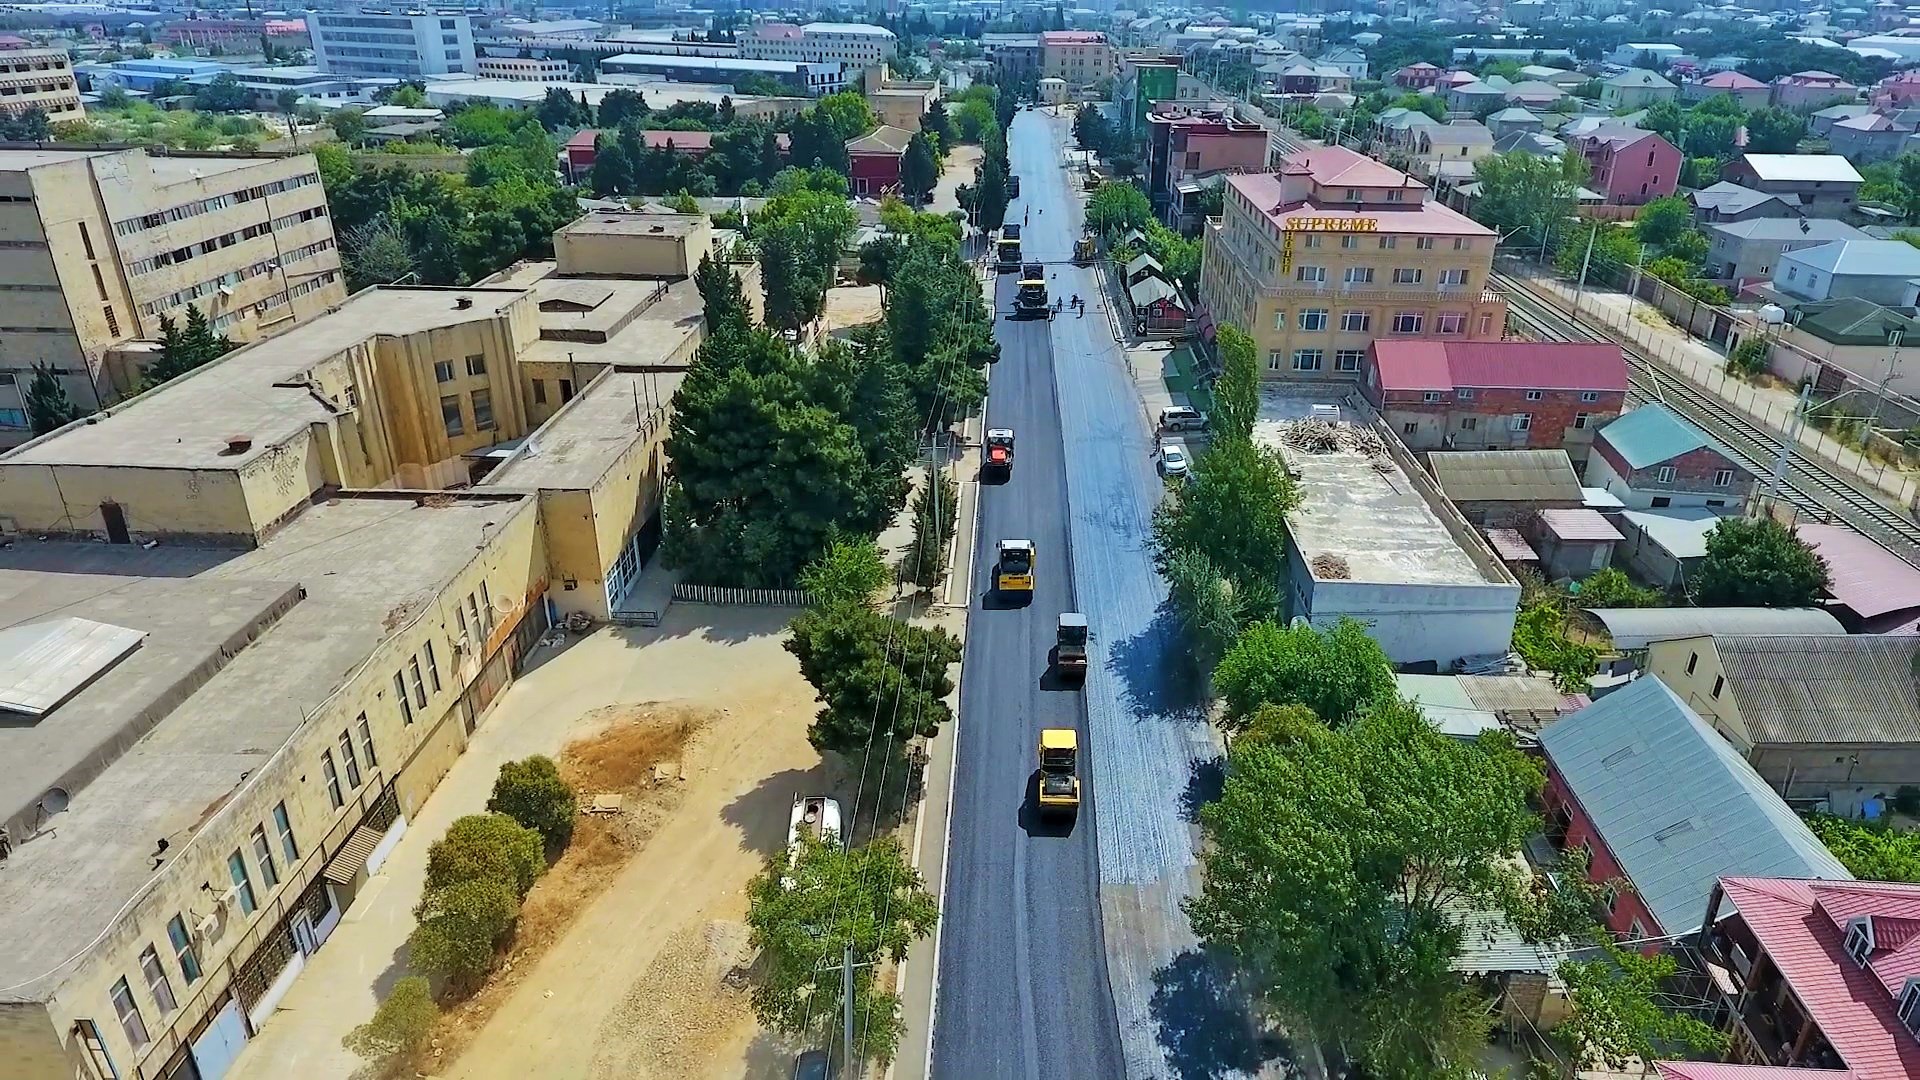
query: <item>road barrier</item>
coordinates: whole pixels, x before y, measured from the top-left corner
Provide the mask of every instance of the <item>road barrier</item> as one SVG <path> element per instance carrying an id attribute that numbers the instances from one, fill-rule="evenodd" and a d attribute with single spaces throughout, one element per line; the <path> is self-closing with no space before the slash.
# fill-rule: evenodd
<path id="1" fill-rule="evenodd" d="M 725 605 L 777 606 L 800 607 L 811 606 L 811 599 L 803 589 L 756 589 L 681 583 L 674 584 L 672 596 L 674 601 L 679 602 Z"/>

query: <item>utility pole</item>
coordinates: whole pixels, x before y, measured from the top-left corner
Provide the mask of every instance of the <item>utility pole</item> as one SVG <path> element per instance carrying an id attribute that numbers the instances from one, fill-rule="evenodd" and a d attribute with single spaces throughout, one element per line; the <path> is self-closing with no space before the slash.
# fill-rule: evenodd
<path id="1" fill-rule="evenodd" d="M 844 949 L 842 969 L 843 997 L 843 1038 L 845 1073 L 851 1079 L 859 1076 L 858 1064 L 860 1057 L 854 1046 L 854 954 L 852 944 L 850 940 Z"/>
<path id="2" fill-rule="evenodd" d="M 1629 296 L 1628 317 L 1632 317 L 1633 306 L 1637 295 L 1637 289 L 1644 262 L 1645 252 L 1645 244 L 1641 242 L 1638 246 L 1638 256 L 1632 270 L 1628 292 Z"/>
<path id="3" fill-rule="evenodd" d="M 1797 442 L 1799 433 L 1804 422 L 1806 408 L 1809 401 L 1812 385 L 1811 381 L 1802 385 L 1793 420 L 1782 434 L 1779 452 L 1774 463 L 1768 486 L 1768 498 L 1775 498 L 1787 471 L 1793 445 Z"/>
<path id="4" fill-rule="evenodd" d="M 1889 332 L 1890 356 L 1885 375 L 1881 381 L 1874 397 L 1870 416 L 1861 437 L 1861 449 L 1864 451 L 1870 442 L 1881 411 L 1888 386 L 1895 373 L 1903 336 L 1903 328 L 1895 328 Z"/>
<path id="5" fill-rule="evenodd" d="M 1570 320 L 1574 325 L 1578 325 L 1579 310 L 1592 254 L 1599 226 L 1595 223 L 1590 231 L 1589 240 L 1582 262 L 1580 274 L 1576 286 L 1573 308 L 1570 314 Z"/>

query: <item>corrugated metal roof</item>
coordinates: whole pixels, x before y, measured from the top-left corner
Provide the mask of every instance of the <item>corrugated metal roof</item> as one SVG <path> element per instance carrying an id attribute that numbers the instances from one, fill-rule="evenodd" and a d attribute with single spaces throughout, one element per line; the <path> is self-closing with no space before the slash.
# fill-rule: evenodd
<path id="1" fill-rule="evenodd" d="M 1452 390 L 1457 387 L 1611 391 L 1624 392 L 1627 385 L 1626 364 L 1620 347 L 1616 344 L 1512 341 L 1456 342 L 1382 339 L 1375 342 L 1372 352 L 1381 387 L 1388 390 Z"/>
<path id="2" fill-rule="evenodd" d="M 1591 608 L 1585 609 L 1604 625 L 1617 649 L 1640 650 L 1657 641 L 1722 634 L 1804 635 L 1845 635 L 1844 627 L 1829 613 L 1819 608 L 1777 609 L 1742 607 L 1700 608 L 1675 607 L 1623 609 Z"/>
<path id="3" fill-rule="evenodd" d="M 1682 933 L 1700 926 L 1715 881 L 1730 874 L 1851 879 L 1851 875 L 1734 749 L 1657 678 L 1641 678 L 1541 731 L 1542 749 L 1665 934 Z"/>
<path id="4" fill-rule="evenodd" d="M 1509 562 L 1539 562 L 1539 556 L 1525 537 L 1519 530 L 1510 528 L 1489 528 L 1486 533 L 1489 544 L 1501 560 Z"/>
<path id="5" fill-rule="evenodd" d="M 1915 664 L 1920 662 L 1920 637 L 1876 635 L 1716 635 L 1713 639 L 1741 720 L 1755 744 L 1790 743 L 1920 743 L 1920 701 L 1916 700 Z"/>
<path id="6" fill-rule="evenodd" d="M 1670 507 L 1653 510 L 1624 510 L 1621 515 L 1630 527 L 1644 535 L 1674 559 L 1683 560 L 1705 558 L 1705 538 L 1717 525 L 1722 515 L 1709 507 Z"/>
<path id="7" fill-rule="evenodd" d="M 1601 429 L 1599 436 L 1622 455 L 1631 468 L 1638 469 L 1660 463 L 1702 447 L 1718 446 L 1696 428 L 1659 403 L 1648 403 L 1627 412 Z"/>
<path id="8" fill-rule="evenodd" d="M 1583 496 L 1579 480 L 1564 449 L 1541 450 L 1475 451 L 1438 451 L 1428 454 L 1429 467 L 1446 496 L 1456 502 L 1501 501 L 1534 502 L 1580 502 Z"/>
<path id="9" fill-rule="evenodd" d="M 1848 527 L 1808 523 L 1796 527 L 1796 534 L 1827 562 L 1831 581 L 1828 594 L 1864 618 L 1870 618 L 1909 608 L 1920 607 L 1920 572 L 1880 545 Z"/>
<path id="10" fill-rule="evenodd" d="M 1563 541 L 1588 541 L 1595 542 L 1618 541 L 1625 539 L 1620 532 L 1603 516 L 1596 510 L 1581 508 L 1577 509 L 1547 509 L 1538 512 L 1542 524 L 1557 538 Z"/>
<path id="11" fill-rule="evenodd" d="M 0 629 L 0 710 L 39 717 L 49 712 L 118 663 L 143 642 L 146 632 L 76 617 L 69 617 Z"/>

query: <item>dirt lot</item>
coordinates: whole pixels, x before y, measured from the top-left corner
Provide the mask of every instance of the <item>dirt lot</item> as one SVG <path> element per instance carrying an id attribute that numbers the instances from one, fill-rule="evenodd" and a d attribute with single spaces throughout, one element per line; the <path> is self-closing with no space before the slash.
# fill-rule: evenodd
<path id="1" fill-rule="evenodd" d="M 536 1075 L 546 1078 L 778 1077 L 791 1067 L 793 1049 L 760 1032 L 751 1016 L 745 985 L 729 974 L 747 962 L 745 885 L 784 843 L 789 806 L 796 795 L 835 786 L 805 736 L 814 697 L 775 633 L 786 613 L 758 612 L 751 632 L 730 612 L 727 631 L 674 632 L 675 625 L 705 609 L 675 607 L 665 629 L 637 634 L 633 662 L 646 662 L 646 683 L 699 684 L 698 694 L 614 706 L 597 734 L 630 730 L 632 737 L 579 742 L 564 768 L 596 775 L 604 789 L 640 791 L 617 835 L 586 837 L 585 863 L 616 866 L 605 886 L 543 955 L 495 977 L 501 987 L 483 1025 L 464 1038 L 459 1058 L 436 1068 L 445 1080 L 504 1080 Z M 649 751 L 633 740 L 677 726 L 686 730 L 675 779 L 653 780 Z M 527 919 L 539 915 L 530 898 Z"/>

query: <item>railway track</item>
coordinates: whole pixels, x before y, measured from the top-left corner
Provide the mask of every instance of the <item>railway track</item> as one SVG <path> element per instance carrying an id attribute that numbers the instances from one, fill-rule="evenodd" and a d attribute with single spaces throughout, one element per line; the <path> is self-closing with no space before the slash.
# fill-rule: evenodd
<path id="1" fill-rule="evenodd" d="M 1490 279 L 1507 293 L 1512 318 L 1538 332 L 1545 341 L 1604 341 L 1621 345 L 1629 366 L 1629 399 L 1662 402 L 1722 443 L 1746 467 L 1762 478 L 1771 476 L 1785 436 L 1760 424 L 1711 393 L 1662 368 L 1638 350 L 1573 322 L 1556 304 L 1533 291 L 1521 279 L 1495 272 Z M 1845 523 L 1910 564 L 1920 568 L 1920 525 L 1806 456 L 1796 441 L 1788 453 L 1778 495 L 1796 507 Z"/>

